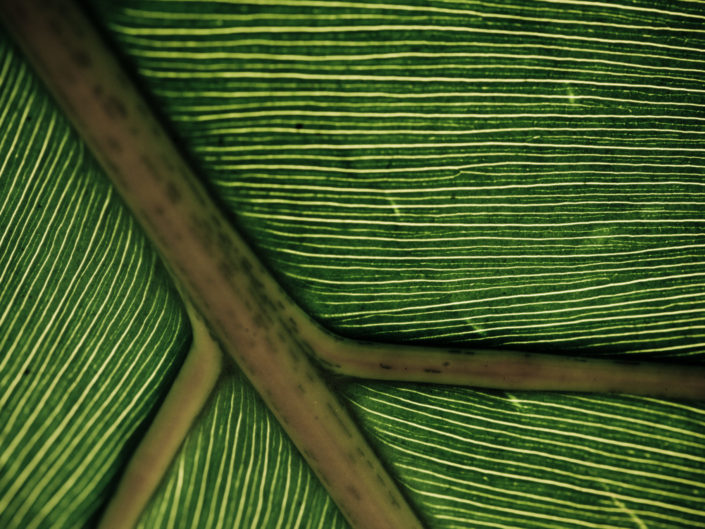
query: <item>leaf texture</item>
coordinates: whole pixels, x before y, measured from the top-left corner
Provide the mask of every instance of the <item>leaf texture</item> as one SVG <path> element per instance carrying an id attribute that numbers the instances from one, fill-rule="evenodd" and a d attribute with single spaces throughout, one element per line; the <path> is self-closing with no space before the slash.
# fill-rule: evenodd
<path id="1" fill-rule="evenodd" d="M 4 33 L 0 37 L 0 228 L 0 526 L 7 529 L 70 528 L 86 526 L 109 493 L 111 484 L 126 463 L 139 432 L 165 393 L 190 338 L 180 301 L 155 254 L 92 159 Z"/>
<path id="2" fill-rule="evenodd" d="M 267 0 L 249 3 L 185 1 L 138 2 L 118 7 L 101 2 L 97 11 L 209 181 L 272 270 L 313 316 L 345 334 L 383 339 L 515 347 L 568 354 L 701 358 L 703 349 L 703 133 L 705 93 L 705 13 L 700 2 L 464 2 L 336 2 Z M 704 435 L 702 407 L 627 397 L 489 393 L 457 388 L 349 383 L 343 393 L 427 523 L 432 528 L 686 528 L 703 526 Z"/>
<path id="3" fill-rule="evenodd" d="M 215 391 L 207 410 L 191 431 L 167 475 L 138 524 L 138 529 L 165 528 L 207 528 L 212 529 L 249 527 L 267 529 L 343 529 L 349 527 L 335 505 L 289 440 L 281 427 L 242 374 L 238 373 L 225 376 Z"/>
<path id="4" fill-rule="evenodd" d="M 215 189 L 288 289 L 318 318 L 343 333 L 386 339 L 478 343 L 587 354 L 701 355 L 703 340 L 703 140 L 705 113 L 705 13 L 700 2 L 618 2 L 370 2 L 268 1 L 229 3 L 190 1 L 102 3 L 102 17 Z"/>
<path id="5" fill-rule="evenodd" d="M 594 1 L 406 2 L 399 3 L 262 0 L 251 2 L 159 1 L 91 3 L 209 182 L 268 265 L 313 316 L 345 334 L 391 340 L 522 347 L 544 351 L 701 358 L 703 349 L 703 140 L 705 113 L 705 13 L 700 2 Z M 704 526 L 703 406 L 621 397 L 491 393 L 429 386 L 351 383 L 342 392 L 431 528 L 687 528 Z M 142 527 L 179 527 L 183 516 L 195 527 L 254 523 L 269 527 L 336 525 L 340 520 L 250 392 L 234 378 L 223 382 L 144 516 Z M 12 513 L 38 509 L 22 526 L 41 525 L 49 504 L 60 523 L 86 518 L 108 478 L 95 478 L 98 484 L 63 490 L 59 506 L 30 485 Z M 10 96 L 3 81 L 3 112 L 21 110 L 26 91 Z M 164 310 L 161 316 L 172 323 L 150 326 L 155 333 L 179 328 L 180 313 Z M 0 227 L 13 230 L 36 216 L 22 208 Z M 156 367 L 168 347 L 152 347 L 139 360 Z M 23 148 L 3 143 L 3 153 L 41 153 L 37 144 Z M 281 507 L 262 488 L 275 474 Z M 83 367 L 79 359 L 63 365 L 59 351 L 46 368 Z M 164 332 L 173 347 L 184 342 L 184 330 Z M 124 401 L 145 410 L 151 395 Z M 86 222 L 80 240 L 90 241 L 95 222 Z M 55 226 L 71 226 L 70 209 L 53 208 L 68 217 Z M 91 329 L 89 316 L 80 312 L 86 328 L 74 323 L 66 329 Z M 64 337 L 51 343 L 60 349 L 74 342 Z M 138 294 L 108 297 L 136 303 Z M 45 431 L 63 435 L 63 422 Z M 23 394 L 42 404 L 43 393 Z M 58 149 L 63 135 L 44 149 Z M 54 411 L 35 405 L 48 418 Z"/>
<path id="6" fill-rule="evenodd" d="M 359 418 L 420 508 L 430 519 L 429 527 L 448 529 L 502 528 L 523 529 L 645 529 L 705 527 L 705 412 L 702 408 L 641 398 L 492 392 L 479 392 L 468 389 L 378 384 L 350 384 L 347 395 Z"/>

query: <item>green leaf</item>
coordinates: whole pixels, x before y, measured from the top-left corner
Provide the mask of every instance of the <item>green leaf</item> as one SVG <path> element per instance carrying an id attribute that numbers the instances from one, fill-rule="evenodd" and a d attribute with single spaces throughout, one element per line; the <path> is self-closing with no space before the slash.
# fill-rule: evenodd
<path id="1" fill-rule="evenodd" d="M 610 5 L 596 2 L 433 3 L 257 2 L 252 4 L 204 2 L 98 2 L 94 8 L 206 179 L 278 279 L 312 315 L 343 334 L 394 341 L 513 347 L 567 354 L 702 358 L 703 329 L 703 156 L 705 15 L 699 2 L 659 3 L 644 1 Z M 1 310 L 7 305 L 8 323 L 0 319 L 0 340 L 17 344 L 0 366 L 0 398 L 16 399 L 2 409 L 0 499 L 12 506 L 0 514 L 2 525 L 68 527 L 86 524 L 133 445 L 135 431 L 155 408 L 188 339 L 179 306 L 156 261 L 89 160 L 78 162 L 83 149 L 61 121 L 47 101 L 33 80 L 14 85 L 4 80 L 32 78 L 6 47 L 2 88 L 3 131 L 23 129 L 18 141 L 5 131 L 1 159 L 10 165 L 2 168 L 2 268 L 15 283 L 0 282 Z M 642 398 L 493 392 L 429 386 L 346 382 L 339 388 L 429 527 L 458 528 L 691 528 L 705 525 L 705 420 L 703 407 Z M 140 524 L 144 527 L 250 527 L 339 527 L 341 519 L 246 383 L 237 374 L 224 381 L 187 440 Z M 70 413 L 90 397 L 93 404 L 78 419 Z M 41 451 L 54 434 L 67 440 L 51 443 L 51 457 Z M 28 361 L 36 382 L 21 378 Z M 124 245 L 97 247 L 112 237 Z M 20 124 L 27 109 L 35 125 Z M 46 465 L 32 473 L 31 457 Z M 120 295 L 108 285 L 123 280 Z"/>
<path id="2" fill-rule="evenodd" d="M 136 2 L 132 5 L 101 4 L 107 25 L 217 193 L 284 284 L 312 314 L 340 332 L 389 340 L 437 340 L 589 353 L 648 353 L 676 356 L 702 354 L 703 120 L 703 14 L 685 2 L 674 15 L 644 5 L 608 8 L 588 2 L 567 10 L 550 2 L 499 5 L 440 3 L 427 6 L 312 2 L 270 2 L 229 6 L 199 2 Z"/>
<path id="3" fill-rule="evenodd" d="M 1 79 L 0 206 L 0 479 L 0 527 L 76 527 L 86 524 L 103 502 L 111 483 L 119 474 L 150 415 L 164 395 L 189 341 L 189 331 L 179 300 L 156 255 L 98 167 L 5 36 L 0 42 Z"/>
<path id="4" fill-rule="evenodd" d="M 314 475 L 302 461 L 301 457 L 242 374 L 235 374 L 225 378 L 215 390 L 212 402 L 204 415 L 191 431 L 160 490 L 140 520 L 139 529 L 150 529 L 156 527 L 220 527 L 347 528 L 347 524 Z"/>
<path id="5" fill-rule="evenodd" d="M 376 441 L 378 448 L 420 508 L 432 521 L 431 527 L 456 528 L 476 527 L 567 528 L 670 528 L 701 527 L 704 521 L 703 502 L 703 476 L 705 469 L 705 412 L 700 408 L 642 398 L 493 392 L 488 393 L 459 388 L 376 384 L 351 384 L 347 394 L 365 428 Z"/>

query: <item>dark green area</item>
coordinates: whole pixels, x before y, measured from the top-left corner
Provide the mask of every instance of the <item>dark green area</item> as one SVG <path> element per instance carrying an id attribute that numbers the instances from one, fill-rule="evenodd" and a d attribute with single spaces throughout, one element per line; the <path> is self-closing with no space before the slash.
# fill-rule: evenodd
<path id="1" fill-rule="evenodd" d="M 701 356 L 703 332 L 703 205 L 705 69 L 703 14 L 696 4 L 622 3 L 609 7 L 592 2 L 563 6 L 552 2 L 276 3 L 140 2 L 95 4 L 111 35 L 165 114 L 202 174 L 276 276 L 313 316 L 343 334 L 388 340 L 515 347 L 569 354 L 597 355 L 626 353 L 652 357 Z"/>

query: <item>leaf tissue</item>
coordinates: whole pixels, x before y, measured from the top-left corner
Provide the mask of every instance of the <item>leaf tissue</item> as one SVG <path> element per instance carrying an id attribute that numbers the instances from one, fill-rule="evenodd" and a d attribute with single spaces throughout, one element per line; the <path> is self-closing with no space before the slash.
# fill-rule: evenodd
<path id="1" fill-rule="evenodd" d="M 400 3 L 259 0 L 255 2 L 160 1 L 90 2 L 94 21 L 114 43 L 210 189 L 285 289 L 315 319 L 342 335 L 398 343 L 513 349 L 565 355 L 702 364 L 705 87 L 705 11 L 700 2 L 594 1 L 406 2 Z M 181 364 L 191 338 L 184 310 L 171 278 L 86 149 L 6 35 L 0 50 L 0 527 L 92 527 Z M 332 383 L 427 528 L 688 528 L 705 526 L 705 411 L 700 403 L 632 396 L 508 391 L 335 378 Z M 346 521 L 240 371 L 228 367 L 143 514 L 138 527 L 346 527 Z"/>

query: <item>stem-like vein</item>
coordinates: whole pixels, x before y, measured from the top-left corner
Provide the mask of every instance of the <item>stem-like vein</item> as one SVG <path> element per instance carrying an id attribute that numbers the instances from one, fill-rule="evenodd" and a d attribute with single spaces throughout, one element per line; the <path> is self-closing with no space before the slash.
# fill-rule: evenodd
<path id="1" fill-rule="evenodd" d="M 483 386 L 493 388 L 626 392 L 685 398 L 705 399 L 705 371 L 700 368 L 568 358 L 508 351 L 461 351 L 385 345 L 357 342 L 334 336 L 317 325 L 285 294 L 216 207 L 86 19 L 70 2 L 33 0 L 22 2 L 2 0 L 1 5 L 9 26 L 94 153 L 153 242 L 189 302 L 201 313 L 225 350 L 245 372 L 354 527 L 369 529 L 422 527 L 391 479 L 386 473 L 348 413 L 320 375 L 319 365 L 340 374 L 372 378 Z"/>
<path id="2" fill-rule="evenodd" d="M 141 514 L 166 472 L 196 418 L 208 400 L 221 372 L 222 354 L 220 347 L 211 335 L 206 325 L 193 308 L 186 303 L 192 330 L 192 343 L 182 366 L 156 416 L 131 457 L 123 473 L 119 484 L 100 520 L 97 529 L 129 529 L 136 525 Z"/>
<path id="3" fill-rule="evenodd" d="M 318 348 L 316 352 L 331 371 L 350 376 L 383 380 L 410 381 L 440 384 L 463 385 L 510 390 L 529 390 L 607 393 L 624 393 L 681 399 L 705 400 L 705 369 L 699 366 L 670 364 L 633 360 L 612 360 L 527 353 L 521 351 L 478 349 L 454 349 L 383 344 L 341 340 Z"/>

